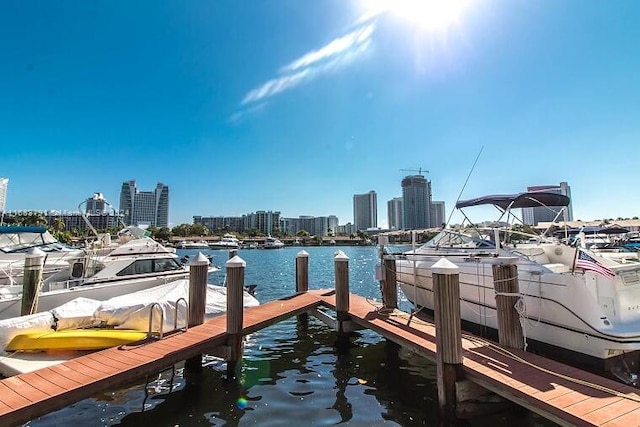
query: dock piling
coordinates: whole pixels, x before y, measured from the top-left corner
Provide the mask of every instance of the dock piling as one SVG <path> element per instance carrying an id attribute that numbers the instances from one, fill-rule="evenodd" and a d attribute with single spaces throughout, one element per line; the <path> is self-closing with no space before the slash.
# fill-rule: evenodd
<path id="1" fill-rule="evenodd" d="M 442 419 L 455 420 L 457 402 L 456 393 L 456 383 L 462 376 L 462 365 L 463 361 L 462 346 L 459 277 L 459 268 L 444 257 L 431 267 L 433 279 L 434 303 L 434 316 L 436 332 L 436 353 L 438 400 Z"/>
<path id="2" fill-rule="evenodd" d="M 296 255 L 296 292 L 308 292 L 308 271 L 309 255 L 306 251 L 302 250 Z"/>
<path id="3" fill-rule="evenodd" d="M 303 293 L 308 291 L 308 271 L 309 255 L 306 251 L 302 250 L 296 255 L 296 293 Z M 302 327 L 306 327 L 308 323 L 308 313 L 302 313 L 297 316 L 298 323 L 300 323 Z"/>
<path id="4" fill-rule="evenodd" d="M 334 258 L 335 284 L 336 296 L 335 294 L 336 308 L 336 315 L 338 323 L 338 333 L 341 334 L 344 332 L 344 327 L 343 323 L 349 319 L 348 315 L 349 307 L 349 257 L 341 251 L 336 251 Z"/>
<path id="5" fill-rule="evenodd" d="M 396 262 L 394 256 L 388 255 L 384 257 L 383 267 L 384 269 L 384 277 L 382 293 L 384 308 L 391 311 L 397 308 L 397 290 L 396 267 Z"/>
<path id="6" fill-rule="evenodd" d="M 246 263 L 241 257 L 235 256 L 227 261 L 226 265 L 227 277 L 227 309 L 226 322 L 227 326 L 229 354 L 227 361 L 227 374 L 228 378 L 237 378 L 238 372 L 242 358 L 243 304 L 244 278 Z"/>
<path id="7" fill-rule="evenodd" d="M 38 290 L 42 277 L 45 256 L 46 256 L 45 252 L 37 248 L 33 248 L 25 255 L 23 282 L 23 289 L 21 307 L 21 316 L 28 315 L 37 312 L 37 298 Z"/>
<path id="8" fill-rule="evenodd" d="M 515 263 L 515 258 L 501 258 L 499 264 L 492 265 L 494 286 L 496 293 L 496 307 L 497 313 L 499 342 L 506 347 L 516 349 L 524 349 L 524 337 L 519 315 L 515 307 L 520 297 L 519 288 L 517 267 Z"/>
<path id="9" fill-rule="evenodd" d="M 205 255 L 199 252 L 195 259 L 190 262 L 189 273 L 189 293 L 188 316 L 187 323 L 189 328 L 200 325 L 204 322 L 206 302 L 207 284 L 208 280 L 209 260 Z M 200 354 L 188 359 L 185 364 L 185 369 L 192 372 L 196 372 L 202 369 L 202 355 Z"/>

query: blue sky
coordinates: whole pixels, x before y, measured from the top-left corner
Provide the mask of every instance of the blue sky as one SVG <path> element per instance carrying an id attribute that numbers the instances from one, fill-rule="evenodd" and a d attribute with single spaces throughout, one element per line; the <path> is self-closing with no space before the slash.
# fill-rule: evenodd
<path id="1" fill-rule="evenodd" d="M 69 1 L 7 0 L 0 7 L 0 176 L 10 178 L 6 210 L 70 210 L 97 191 L 117 206 L 121 182 L 135 179 L 142 190 L 152 190 L 159 181 L 170 186 L 170 223 L 191 222 L 192 216 L 240 215 L 258 210 L 279 210 L 285 217 L 338 215 L 341 225 L 353 220 L 352 195 L 377 191 L 379 225 L 386 225 L 386 201 L 401 194 L 400 182 L 410 168 L 428 170 L 435 200 L 444 200 L 449 212 L 458 198 L 523 191 L 528 186 L 568 182 L 572 188 L 574 217 L 583 220 L 640 215 L 640 197 L 635 195 L 640 176 L 640 25 L 640 1 L 555 0 L 522 1 L 461 0 L 457 10 L 443 10 L 406 0 L 404 12 L 391 1 L 343 0 Z M 463 191 L 463 186 L 480 151 L 480 157 Z M 492 219 L 489 211 L 474 220 Z"/>

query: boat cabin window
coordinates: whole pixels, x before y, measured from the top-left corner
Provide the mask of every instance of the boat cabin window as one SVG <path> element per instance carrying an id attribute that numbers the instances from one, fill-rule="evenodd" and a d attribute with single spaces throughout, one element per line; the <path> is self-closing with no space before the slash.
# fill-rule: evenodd
<path id="1" fill-rule="evenodd" d="M 171 258 L 167 258 L 165 259 L 156 259 L 154 263 L 154 271 L 157 272 L 170 271 L 177 270 L 181 268 L 179 264 L 175 259 Z"/>
<path id="2" fill-rule="evenodd" d="M 147 274 L 155 272 L 170 271 L 176 270 L 181 268 L 175 259 L 171 258 L 164 258 L 162 259 L 158 259 L 152 260 L 148 259 L 142 260 L 137 260 L 116 274 L 118 276 L 123 276 L 143 274 Z"/>
<path id="3" fill-rule="evenodd" d="M 72 267 L 72 269 L 71 276 L 74 278 L 78 278 L 82 277 L 84 270 L 84 264 L 81 262 L 75 262 Z"/>

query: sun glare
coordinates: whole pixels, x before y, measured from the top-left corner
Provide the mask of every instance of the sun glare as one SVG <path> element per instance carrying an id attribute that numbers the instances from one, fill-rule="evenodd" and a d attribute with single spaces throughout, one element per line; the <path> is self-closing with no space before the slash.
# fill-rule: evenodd
<path id="1" fill-rule="evenodd" d="M 468 7 L 471 0 L 374 0 L 370 0 L 366 3 L 371 14 L 389 13 L 405 20 L 412 22 L 421 29 L 431 31 L 444 31 L 460 22 L 461 16 Z"/>

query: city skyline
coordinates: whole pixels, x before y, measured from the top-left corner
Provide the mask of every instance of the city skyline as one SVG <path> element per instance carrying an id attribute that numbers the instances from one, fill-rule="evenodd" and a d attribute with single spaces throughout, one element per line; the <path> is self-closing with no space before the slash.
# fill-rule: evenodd
<path id="1" fill-rule="evenodd" d="M 281 211 L 285 216 L 336 215 L 342 223 L 353 222 L 352 195 L 376 190 L 379 227 L 386 227 L 385 202 L 401 195 L 399 184 L 408 169 L 429 170 L 425 175 L 433 184 L 432 200 L 445 201 L 447 219 L 457 200 L 492 194 L 517 194 L 531 185 L 571 184 L 575 219 L 588 220 L 639 216 L 640 199 L 628 196 L 640 174 L 634 162 L 640 154 L 637 104 L 640 94 L 636 73 L 640 66 L 640 30 L 633 17 L 640 15 L 640 3 L 630 0 L 608 3 L 586 0 L 528 2 L 520 0 L 508 5 L 496 0 L 448 1 L 465 5 L 448 21 L 432 27 L 425 14 L 399 14 L 390 3 L 368 0 L 332 0 L 308 4 L 278 0 L 250 5 L 228 0 L 214 2 L 195 0 L 184 5 L 143 0 L 129 4 L 64 0 L 58 3 L 9 2 L 0 16 L 0 35 L 5 47 L 0 69 L 1 175 L 10 179 L 6 200 L 6 210 L 76 210 L 77 204 L 96 191 L 117 203 L 120 182 L 134 176 L 142 189 L 161 181 L 171 188 L 170 222 L 174 224 L 190 223 L 193 215 L 239 215 L 261 209 Z M 474 219 L 493 219 L 493 210 L 479 211 Z M 459 224 L 461 217 L 455 213 L 450 222 Z"/>

